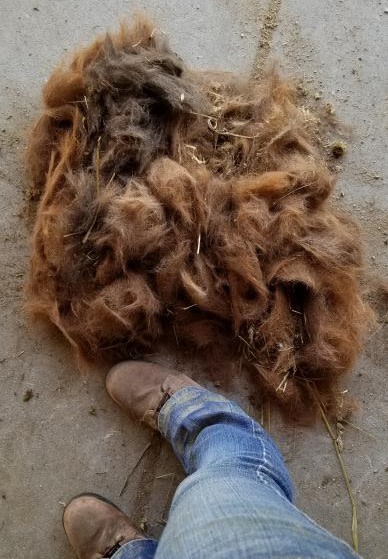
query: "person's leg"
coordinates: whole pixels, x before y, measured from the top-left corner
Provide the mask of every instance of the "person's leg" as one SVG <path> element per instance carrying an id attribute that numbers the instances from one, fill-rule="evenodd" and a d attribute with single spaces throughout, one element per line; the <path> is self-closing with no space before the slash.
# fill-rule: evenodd
<path id="1" fill-rule="evenodd" d="M 159 416 L 159 430 L 172 445 L 188 476 L 180 485 L 173 500 L 168 522 L 157 549 L 155 559 L 280 559 L 348 559 L 358 557 L 348 545 L 336 538 L 312 521 L 292 504 L 292 490 L 290 478 L 280 452 L 264 429 L 237 406 L 223 397 L 199 387 L 187 387 L 174 393 L 162 407 Z"/>
<path id="2" fill-rule="evenodd" d="M 100 496 L 92 494 L 84 494 L 73 498 L 65 508 L 63 516 L 63 525 L 70 543 L 78 559 L 96 559 L 96 557 L 118 559 L 153 559 L 158 545 L 156 541 L 148 538 L 132 524 L 129 518 L 111 502 Z"/>
<path id="3" fill-rule="evenodd" d="M 135 540 L 127 543 L 122 546 L 117 552 L 112 555 L 106 556 L 104 557 L 111 557 L 111 559 L 154 559 L 157 546 L 157 542 L 152 539 L 145 539 L 141 540 Z"/>
<path id="4" fill-rule="evenodd" d="M 201 387 L 186 376 L 153 364 L 142 362 L 122 362 L 110 371 L 106 382 L 108 393 L 127 413 L 159 430 L 170 442 L 189 476 L 180 484 L 173 501 L 168 522 L 156 551 L 155 559 L 352 559 L 357 557 L 350 547 L 317 525 L 293 505 L 291 482 L 281 454 L 272 440 L 262 427 L 230 401 Z"/>

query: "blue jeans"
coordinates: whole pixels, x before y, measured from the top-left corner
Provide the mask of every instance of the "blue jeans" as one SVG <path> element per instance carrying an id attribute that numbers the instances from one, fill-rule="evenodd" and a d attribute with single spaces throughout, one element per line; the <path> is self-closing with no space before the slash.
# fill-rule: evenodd
<path id="1" fill-rule="evenodd" d="M 292 504 L 292 484 L 281 454 L 266 431 L 234 403 L 203 388 L 187 387 L 176 392 L 162 407 L 159 417 L 159 428 L 162 434 L 172 445 L 188 476 L 179 486 L 172 503 L 168 523 L 159 542 L 149 539 L 129 542 L 113 555 L 114 559 L 325 559 L 354 559 L 359 556 L 345 543 L 324 530 Z"/>

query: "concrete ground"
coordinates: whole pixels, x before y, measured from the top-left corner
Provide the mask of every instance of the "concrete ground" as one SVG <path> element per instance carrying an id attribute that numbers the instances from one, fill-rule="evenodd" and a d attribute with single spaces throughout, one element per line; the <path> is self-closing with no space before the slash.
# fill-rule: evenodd
<path id="1" fill-rule="evenodd" d="M 372 272 L 386 276 L 388 265 L 388 161 L 387 154 L 388 102 L 388 76 L 386 65 L 388 46 L 388 1 L 312 0 L 175 0 L 136 2 L 120 0 L 3 0 L 1 4 L 0 104 L 0 269 L 1 289 L 0 362 L 2 387 L 0 396 L 0 558 L 63 558 L 72 556 L 60 526 L 63 504 L 73 495 L 86 490 L 104 494 L 126 510 L 153 535 L 162 531 L 171 495 L 182 474 L 167 446 L 146 430 L 129 422 L 104 394 L 103 375 L 78 375 L 69 347 L 51 330 L 27 325 L 21 310 L 23 276 L 28 262 L 30 232 L 26 224 L 22 161 L 25 131 L 38 111 L 41 86 L 58 59 L 80 42 L 85 43 L 97 33 L 115 26 L 120 18 L 138 8 L 147 10 L 170 36 L 175 49 L 195 67 L 228 69 L 248 73 L 264 64 L 268 57 L 277 56 L 292 75 L 302 77 L 313 103 L 330 102 L 336 107 L 337 114 L 352 127 L 352 136 L 338 184 L 339 203 L 345 206 L 364 225 L 367 260 Z M 360 408 L 344 431 L 344 453 L 358 505 L 360 550 L 364 557 L 378 559 L 387 558 L 388 494 L 388 383 L 386 374 L 387 322 L 385 314 L 380 320 L 346 386 L 360 402 Z M 270 430 L 284 452 L 295 483 L 297 503 L 317 521 L 350 543 L 351 539 L 349 500 L 333 448 L 324 428 L 306 429 L 285 426 L 274 420 Z M 160 356 L 175 366 L 174 357 Z M 239 386 L 236 397 L 244 402 Z"/>

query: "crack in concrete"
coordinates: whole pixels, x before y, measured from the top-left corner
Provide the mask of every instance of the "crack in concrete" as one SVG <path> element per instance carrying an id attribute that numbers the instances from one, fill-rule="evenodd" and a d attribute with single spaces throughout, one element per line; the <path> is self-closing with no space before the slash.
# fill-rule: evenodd
<path id="1" fill-rule="evenodd" d="M 272 41 L 275 30 L 278 24 L 278 19 L 281 6 L 283 0 L 270 0 L 267 7 L 262 23 L 260 31 L 259 41 L 252 71 L 252 78 L 256 79 L 261 77 L 264 71 L 272 46 Z"/>

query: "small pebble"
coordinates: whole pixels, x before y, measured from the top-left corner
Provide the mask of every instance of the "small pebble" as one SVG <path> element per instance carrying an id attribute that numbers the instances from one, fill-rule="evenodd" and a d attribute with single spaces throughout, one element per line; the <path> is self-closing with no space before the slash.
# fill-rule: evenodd
<path id="1" fill-rule="evenodd" d="M 32 389 L 29 389 L 24 393 L 23 398 L 23 402 L 27 402 L 33 398 L 34 394 Z"/>
<path id="2" fill-rule="evenodd" d="M 335 158 L 339 158 L 343 156 L 345 153 L 347 149 L 347 147 L 345 143 L 343 142 L 336 142 L 332 144 L 331 149 L 332 154 Z"/>

